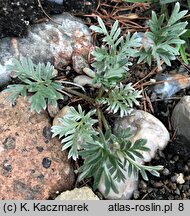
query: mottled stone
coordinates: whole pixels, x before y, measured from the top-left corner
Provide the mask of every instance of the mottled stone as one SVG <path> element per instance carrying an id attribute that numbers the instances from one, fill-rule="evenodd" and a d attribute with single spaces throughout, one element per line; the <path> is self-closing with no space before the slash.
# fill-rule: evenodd
<path id="1" fill-rule="evenodd" d="M 75 188 L 75 189 L 70 191 L 66 191 L 62 193 L 54 199 L 57 200 L 99 200 L 99 199 L 93 192 L 89 187 L 83 187 L 81 188 Z"/>
<path id="2" fill-rule="evenodd" d="M 74 173 L 69 160 L 67 158 L 67 151 L 61 151 L 62 147 L 59 140 L 55 138 L 51 138 L 50 123 L 47 112 L 43 111 L 39 114 L 30 111 L 28 98 L 19 97 L 15 106 L 11 106 L 8 102 L 5 102 L 6 93 L 0 93 L 0 140 L 0 200 L 5 199 L 13 199 L 17 200 L 24 199 L 41 199 L 43 200 L 55 195 L 57 191 L 63 191 L 72 189 L 75 180 Z"/>

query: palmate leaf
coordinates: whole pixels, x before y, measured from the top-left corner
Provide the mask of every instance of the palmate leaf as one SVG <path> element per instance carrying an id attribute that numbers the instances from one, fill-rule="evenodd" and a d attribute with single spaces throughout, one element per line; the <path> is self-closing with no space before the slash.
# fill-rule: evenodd
<path id="1" fill-rule="evenodd" d="M 54 68 L 53 67 L 50 63 L 47 63 L 47 65 L 39 63 L 37 65 L 33 63 L 31 59 L 21 58 L 20 62 L 16 59 L 13 59 L 13 63 L 7 66 L 7 70 L 14 72 L 15 77 L 18 77 L 23 83 L 24 84 L 19 84 L 9 85 L 7 89 L 8 90 L 4 90 L 9 93 L 7 100 L 12 101 L 16 99 L 19 95 L 26 96 L 27 92 L 33 93 L 29 100 L 31 104 L 31 111 L 35 110 L 38 114 L 42 109 L 46 109 L 48 103 L 49 104 L 53 104 L 55 107 L 57 104 L 57 100 L 63 98 L 62 94 L 58 91 L 62 89 L 61 83 L 52 80 L 53 76 L 54 78 L 53 72 Z"/>

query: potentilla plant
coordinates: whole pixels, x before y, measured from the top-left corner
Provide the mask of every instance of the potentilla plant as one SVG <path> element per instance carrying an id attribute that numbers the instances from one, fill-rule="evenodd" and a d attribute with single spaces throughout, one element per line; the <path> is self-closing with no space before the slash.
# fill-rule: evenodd
<path id="1" fill-rule="evenodd" d="M 116 182 L 124 181 L 132 175 L 138 177 L 139 172 L 145 180 L 148 180 L 147 171 L 159 177 L 159 171 L 164 167 L 160 166 L 146 166 L 138 163 L 139 159 L 143 160 L 143 152 L 150 151 L 146 146 L 146 140 L 140 139 L 133 143 L 130 140 L 130 128 L 126 130 L 121 129 L 114 134 L 108 120 L 111 113 L 116 114 L 122 117 L 129 115 L 133 109 L 134 105 L 138 107 L 141 96 L 141 91 L 135 90 L 131 83 L 123 84 L 127 79 L 131 57 L 140 56 L 139 61 L 147 60 L 149 64 L 153 56 L 157 61 L 159 66 L 161 57 L 167 64 L 177 53 L 175 45 L 183 43 L 177 38 L 184 30 L 186 23 L 175 24 L 186 12 L 179 12 L 179 4 L 177 3 L 169 21 L 167 27 L 160 27 L 163 23 L 163 17 L 157 18 L 154 12 L 150 22 L 151 32 L 147 35 L 154 43 L 153 48 L 146 50 L 143 46 L 142 39 L 138 37 L 136 32 L 132 36 L 129 32 L 126 36 L 121 36 L 121 29 L 119 28 L 118 21 L 114 23 L 110 32 L 107 29 L 102 19 L 98 17 L 99 26 L 91 26 L 92 30 L 103 36 L 102 46 L 95 49 L 92 53 L 95 60 L 92 64 L 90 69 L 84 71 L 93 79 L 93 83 L 99 88 L 95 90 L 92 98 L 81 86 L 81 91 L 77 91 L 70 86 L 75 84 L 71 82 L 61 82 L 53 77 L 54 68 L 48 63 L 47 65 L 41 64 L 36 65 L 29 59 L 23 58 L 19 61 L 15 59 L 12 64 L 7 67 L 7 70 L 14 72 L 15 76 L 22 82 L 19 84 L 9 85 L 5 92 L 9 92 L 8 100 L 14 101 L 19 95 L 26 96 L 27 93 L 34 94 L 30 97 L 31 109 L 40 113 L 41 109 L 46 109 L 48 103 L 57 106 L 57 100 L 63 98 L 64 94 L 79 96 L 89 104 L 88 109 L 86 109 L 80 104 L 76 107 L 70 107 L 65 115 L 59 119 L 59 125 L 52 126 L 53 137 L 59 136 L 63 145 L 63 150 L 68 150 L 68 157 L 78 161 L 79 155 L 83 160 L 83 164 L 79 169 L 79 181 L 89 177 L 93 177 L 95 190 L 98 186 L 103 175 L 104 176 L 106 189 L 105 195 L 109 193 L 110 189 L 117 193 Z M 123 175 L 126 165 L 128 165 L 128 176 Z M 161 36 L 158 31 L 162 32 Z M 171 39 L 170 43 L 167 38 Z M 171 32 L 174 36 L 170 35 Z"/>
<path id="2" fill-rule="evenodd" d="M 137 162 L 139 158 L 143 159 L 142 152 L 151 150 L 145 146 L 147 141 L 141 138 L 134 143 L 130 143 L 130 129 L 125 130 L 121 129 L 114 135 L 106 117 L 111 113 L 117 114 L 121 117 L 129 115 L 133 109 L 134 105 L 139 105 L 138 99 L 142 97 L 140 91 L 134 89 L 131 83 L 125 84 L 121 82 L 127 78 L 129 67 L 131 65 L 130 58 L 136 52 L 136 48 L 141 46 L 140 40 L 135 33 L 131 36 L 129 32 L 126 37 L 121 36 L 121 30 L 118 25 L 118 21 L 115 22 L 109 34 L 101 18 L 98 18 L 99 27 L 95 26 L 91 26 L 92 30 L 103 35 L 103 43 L 101 47 L 97 47 L 92 54 L 95 60 L 92 66 L 93 70 L 85 70 L 93 79 L 94 84 L 98 84 L 99 88 L 94 99 L 87 96 L 83 97 L 93 109 L 88 112 L 84 111 L 79 104 L 77 108 L 71 107 L 63 117 L 59 119 L 61 125 L 52 126 L 53 137 L 58 136 L 62 141 L 64 150 L 69 149 L 69 156 L 75 160 L 81 156 L 84 161 L 83 165 L 79 168 L 79 181 L 92 176 L 94 180 L 94 190 L 98 187 L 102 177 L 104 175 L 106 188 L 105 195 L 109 193 L 110 189 L 117 193 L 116 182 L 124 181 L 132 175 L 137 178 L 140 172 L 144 179 L 148 180 L 146 170 L 156 176 L 159 176 L 159 171 L 163 166 L 146 166 Z M 127 163 L 128 165 L 128 176 L 123 175 Z M 79 93 L 71 92 L 77 95 Z"/>

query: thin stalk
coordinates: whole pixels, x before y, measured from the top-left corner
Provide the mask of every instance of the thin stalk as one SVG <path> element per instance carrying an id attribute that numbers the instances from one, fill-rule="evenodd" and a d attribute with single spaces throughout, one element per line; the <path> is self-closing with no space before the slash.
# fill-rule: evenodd
<path id="1" fill-rule="evenodd" d="M 98 126 L 101 131 L 102 131 L 102 114 L 100 108 L 97 108 L 96 110 L 98 118 Z"/>
<path id="2" fill-rule="evenodd" d="M 104 126 L 106 130 L 111 129 L 102 111 L 101 114 L 101 118 Z"/>
<path id="3" fill-rule="evenodd" d="M 74 95 L 78 96 L 87 101 L 91 104 L 94 105 L 95 104 L 95 100 L 90 97 L 86 95 L 81 93 L 69 88 L 64 88 L 63 90 Z"/>

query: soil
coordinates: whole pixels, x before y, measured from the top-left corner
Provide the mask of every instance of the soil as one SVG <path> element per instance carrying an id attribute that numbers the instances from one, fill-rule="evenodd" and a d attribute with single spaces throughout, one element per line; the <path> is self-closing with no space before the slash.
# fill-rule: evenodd
<path id="1" fill-rule="evenodd" d="M 165 199 L 174 200 L 183 199 L 190 199 L 190 149 L 188 141 L 182 137 L 178 137 L 171 141 L 163 151 L 158 152 L 154 160 L 151 161 L 150 165 L 163 165 L 165 169 L 162 172 L 160 178 L 155 177 L 151 175 L 149 177 L 149 181 L 145 182 L 140 176 L 139 187 L 132 199 L 152 199 L 156 200 Z M 10 36 L 14 36 L 25 37 L 29 30 L 29 26 L 35 23 L 41 22 L 47 20 L 47 15 L 43 13 L 43 9 L 49 16 L 66 11 L 81 17 L 83 19 L 88 23 L 94 22 L 93 18 L 82 16 L 83 15 L 87 15 L 93 13 L 97 7 L 99 1 L 88 0 L 78 0 L 76 5 L 76 0 L 65 0 L 63 5 L 59 5 L 45 0 L 40 0 L 43 8 L 39 7 L 39 2 L 36 0 L 0 0 L 0 38 Z M 170 100 L 166 101 L 162 100 L 160 101 L 156 101 L 152 103 L 154 111 L 153 115 L 160 119 L 170 132 L 172 138 L 173 134 L 170 124 L 170 118 L 172 110 L 178 100 Z M 131 78 L 134 82 L 147 75 L 147 71 L 152 70 L 146 64 L 144 70 L 139 73 L 139 76 L 135 76 Z M 184 175 L 185 184 L 181 184 L 177 182 L 177 175 L 181 173 Z M 181 91 L 178 96 L 180 97 L 189 92 Z M 140 11 L 141 6 L 137 6 L 139 15 L 142 11 Z M 151 91 L 147 90 L 147 95 L 150 95 Z M 138 22 L 142 25 L 142 20 Z M 137 74 L 137 71 L 133 72 Z M 132 70 L 131 74 L 133 74 Z"/>
<path id="2" fill-rule="evenodd" d="M 65 11 L 69 12 L 73 14 L 77 14 L 79 15 L 91 13 L 97 6 L 98 1 L 90 0 L 78 0 L 76 5 L 76 0 L 64 0 L 62 5 L 58 4 L 54 2 L 50 2 L 47 0 L 24 0 L 26 1 L 20 0 L 0 0 L 0 38 L 10 36 L 15 36 L 22 37 L 26 36 L 29 29 L 30 25 L 41 22 L 47 20 L 47 15 L 51 17 L 51 15 L 55 14 L 59 14 Z M 40 7 L 39 2 L 40 2 L 42 7 Z"/>

